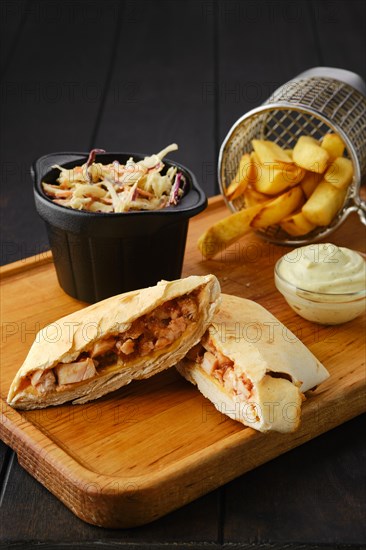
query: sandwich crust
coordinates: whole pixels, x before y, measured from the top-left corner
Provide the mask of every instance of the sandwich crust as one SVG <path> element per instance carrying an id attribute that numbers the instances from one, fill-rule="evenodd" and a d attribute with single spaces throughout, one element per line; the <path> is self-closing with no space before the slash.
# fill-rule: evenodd
<path id="1" fill-rule="evenodd" d="M 201 337 L 209 325 L 220 300 L 220 286 L 214 274 L 205 276 L 193 276 L 169 282 L 161 281 L 156 286 L 126 293 L 112 297 L 71 314 L 45 327 L 38 333 L 25 361 L 17 373 L 9 390 L 7 401 L 11 406 L 21 409 L 41 408 L 70 401 L 80 404 L 85 403 L 128 384 L 131 380 L 147 378 L 176 364 Z M 187 328 L 180 338 L 161 350 L 153 350 L 149 355 L 137 356 L 124 364 L 110 365 L 102 373 L 76 384 L 67 384 L 63 390 L 40 394 L 29 387 L 29 380 L 35 372 L 49 371 L 58 365 L 71 363 L 78 360 L 79 355 L 91 350 L 96 343 L 127 331 L 136 320 L 148 314 L 165 303 L 194 293 L 197 303 L 197 317 Z M 28 392 L 23 386 L 28 382 Z"/>
<path id="2" fill-rule="evenodd" d="M 191 352 L 177 366 L 178 371 L 198 388 L 215 406 L 219 411 L 240 422 L 261 431 L 293 432 L 299 426 L 303 393 L 324 381 L 330 374 L 302 342 L 277 319 L 264 308 L 250 300 L 222 294 L 222 303 L 202 341 L 204 347 L 195 359 Z M 202 355 L 209 350 L 212 369 L 205 367 Z M 222 361 L 217 363 L 215 357 Z"/>

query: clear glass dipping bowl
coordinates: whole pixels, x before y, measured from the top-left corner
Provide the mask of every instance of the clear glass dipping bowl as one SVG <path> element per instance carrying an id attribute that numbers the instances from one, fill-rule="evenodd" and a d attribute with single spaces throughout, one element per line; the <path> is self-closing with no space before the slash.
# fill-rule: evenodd
<path id="1" fill-rule="evenodd" d="M 306 290 L 298 287 L 289 282 L 280 274 L 279 270 L 283 257 L 276 262 L 274 274 L 276 287 L 283 296 L 292 309 L 299 315 L 308 320 L 316 323 L 333 325 L 347 322 L 357 317 L 366 311 L 366 289 L 357 292 L 341 293 L 323 293 Z"/>

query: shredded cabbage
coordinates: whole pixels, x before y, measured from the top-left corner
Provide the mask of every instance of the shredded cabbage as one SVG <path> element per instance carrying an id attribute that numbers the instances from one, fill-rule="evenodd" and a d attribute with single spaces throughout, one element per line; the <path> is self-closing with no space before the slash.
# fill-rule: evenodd
<path id="1" fill-rule="evenodd" d="M 171 144 L 158 153 L 147 157 L 140 161 L 135 162 L 132 157 L 123 166 L 116 160 L 107 165 L 94 162 L 96 154 L 103 151 L 99 149 L 92 150 L 86 163 L 69 170 L 57 165 L 52 166 L 60 170 L 56 185 L 42 182 L 43 191 L 57 204 L 74 209 L 96 212 L 126 212 L 130 210 L 154 210 L 177 204 L 185 192 L 185 179 L 182 173 L 178 171 L 176 167 L 170 167 L 164 175 L 160 174 L 164 167 L 162 160 L 166 154 L 178 149 L 177 144 Z"/>

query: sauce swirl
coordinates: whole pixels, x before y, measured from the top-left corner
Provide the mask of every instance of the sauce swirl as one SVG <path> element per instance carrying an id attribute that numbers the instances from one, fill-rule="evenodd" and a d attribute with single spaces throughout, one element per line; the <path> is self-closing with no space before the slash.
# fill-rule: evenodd
<path id="1" fill-rule="evenodd" d="M 301 289 L 314 292 L 332 294 L 336 294 L 357 292 L 366 289 L 366 262 L 360 254 L 350 249 L 343 247 L 339 247 L 331 243 L 322 243 L 310 245 L 296 249 L 283 257 L 278 269 L 279 276 L 289 283 Z"/>

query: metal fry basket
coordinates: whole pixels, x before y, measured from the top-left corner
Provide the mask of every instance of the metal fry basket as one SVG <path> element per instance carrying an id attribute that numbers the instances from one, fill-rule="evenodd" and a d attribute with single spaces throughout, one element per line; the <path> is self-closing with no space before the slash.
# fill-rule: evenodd
<path id="1" fill-rule="evenodd" d="M 263 139 L 273 141 L 285 148 L 293 148 L 300 135 L 308 135 L 318 139 L 331 132 L 339 134 L 346 147 L 345 155 L 352 160 L 354 175 L 343 206 L 328 227 L 318 227 L 306 235 L 293 237 L 289 235 L 278 226 L 272 226 L 256 231 L 265 239 L 278 244 L 296 245 L 305 244 L 323 239 L 337 228 L 351 212 L 358 211 L 362 223 L 366 225 L 366 205 L 360 198 L 359 192 L 362 178 L 366 176 L 366 84 L 357 74 L 345 70 L 322 67 L 318 67 L 306 71 L 276 90 L 264 104 L 248 112 L 237 121 L 230 130 L 221 147 L 218 163 L 218 173 L 220 189 L 230 209 L 235 212 L 246 207 L 242 196 L 232 201 L 227 201 L 225 192 L 236 173 L 241 156 L 252 151 L 251 139 Z"/>

